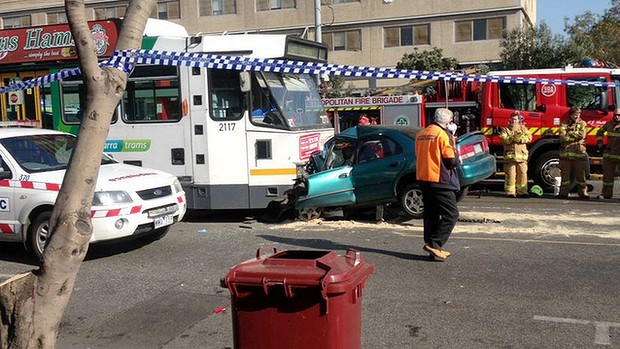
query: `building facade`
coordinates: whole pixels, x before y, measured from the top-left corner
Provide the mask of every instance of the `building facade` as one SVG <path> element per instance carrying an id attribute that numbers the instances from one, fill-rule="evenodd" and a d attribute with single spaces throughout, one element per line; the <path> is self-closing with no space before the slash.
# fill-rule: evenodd
<path id="1" fill-rule="evenodd" d="M 394 67 L 404 54 L 413 52 L 416 48 L 421 51 L 437 47 L 442 49 L 444 56 L 456 58 L 463 67 L 479 64 L 491 65 L 498 62 L 500 50 L 499 42 L 503 31 L 522 27 L 536 25 L 536 0 L 477 0 L 463 1 L 439 0 L 422 2 L 414 0 L 186 0 L 158 0 L 157 10 L 152 17 L 171 20 L 185 26 L 190 33 L 219 34 L 252 33 L 251 32 L 295 34 L 315 40 L 316 28 L 320 28 L 321 39 L 329 48 L 329 59 L 330 63 L 377 67 Z M 66 22 L 63 0 L 39 0 L 31 3 L 13 0 L 0 0 L 0 15 L 3 28 Z M 95 20 L 124 16 L 126 1 L 87 1 L 87 18 Z M 393 82 L 379 81 L 377 86 L 390 86 Z M 320 11 L 315 10 L 320 1 Z"/>

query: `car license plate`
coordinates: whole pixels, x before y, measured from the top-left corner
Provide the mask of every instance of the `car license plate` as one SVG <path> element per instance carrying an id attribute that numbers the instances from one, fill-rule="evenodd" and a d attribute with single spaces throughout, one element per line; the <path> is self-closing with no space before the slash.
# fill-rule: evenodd
<path id="1" fill-rule="evenodd" d="M 174 219 L 173 215 L 166 215 L 162 216 L 155 218 L 154 223 L 154 227 L 155 229 L 173 224 L 174 223 Z"/>
<path id="2" fill-rule="evenodd" d="M 479 154 L 483 152 L 482 147 L 480 143 L 478 143 L 474 145 L 474 152 L 475 154 Z"/>

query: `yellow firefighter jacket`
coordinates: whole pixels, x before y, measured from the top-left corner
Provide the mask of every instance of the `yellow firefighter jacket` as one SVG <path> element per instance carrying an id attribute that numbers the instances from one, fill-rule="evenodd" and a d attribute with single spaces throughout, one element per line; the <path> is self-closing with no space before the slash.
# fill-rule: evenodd
<path id="1" fill-rule="evenodd" d="M 499 136 L 501 141 L 504 146 L 504 160 L 514 162 L 527 162 L 528 156 L 527 144 L 532 141 L 532 136 L 524 125 L 516 124 L 503 128 Z"/>
<path id="2" fill-rule="evenodd" d="M 586 153 L 585 138 L 587 134 L 587 125 L 582 119 L 578 119 L 573 122 L 570 118 L 561 124 L 559 135 L 561 144 L 560 149 L 560 158 L 571 159 L 586 159 Z"/>
<path id="3" fill-rule="evenodd" d="M 597 141 L 602 143 L 606 132 L 608 138 L 607 141 L 607 145 L 604 152 L 603 157 L 610 159 L 620 160 L 620 122 L 616 122 L 612 120 L 604 124 L 597 132 Z"/>

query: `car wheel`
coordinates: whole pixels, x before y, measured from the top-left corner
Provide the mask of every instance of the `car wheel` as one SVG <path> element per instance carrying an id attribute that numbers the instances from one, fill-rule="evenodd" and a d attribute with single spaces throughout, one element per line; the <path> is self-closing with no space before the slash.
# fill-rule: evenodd
<path id="1" fill-rule="evenodd" d="M 308 207 L 304 209 L 299 211 L 298 212 L 298 218 L 303 221 L 309 221 L 320 218 L 320 217 L 322 213 L 322 209 L 320 208 Z"/>
<path id="2" fill-rule="evenodd" d="M 418 185 L 407 185 L 402 191 L 400 195 L 400 203 L 404 212 L 408 216 L 412 218 L 419 219 L 423 217 L 424 204 L 422 198 L 422 192 Z"/>
<path id="3" fill-rule="evenodd" d="M 33 222 L 29 225 L 27 236 L 27 247 L 34 257 L 40 260 L 42 257 L 43 251 L 47 242 L 49 238 L 50 229 L 50 225 L 51 211 L 44 211 L 37 215 Z"/>

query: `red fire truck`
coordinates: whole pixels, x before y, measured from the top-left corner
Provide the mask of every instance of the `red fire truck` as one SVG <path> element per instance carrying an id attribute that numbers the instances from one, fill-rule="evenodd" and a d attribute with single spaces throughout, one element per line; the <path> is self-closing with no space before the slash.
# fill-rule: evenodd
<path id="1" fill-rule="evenodd" d="M 323 105 L 327 112 L 337 133 L 338 133 L 350 127 L 358 125 L 361 117 L 366 116 L 368 124 L 391 125 L 414 126 L 425 126 L 424 105 L 424 96 L 417 94 L 411 94 L 409 95 L 371 96 L 332 98 L 328 98 L 322 99 Z"/>
<path id="2" fill-rule="evenodd" d="M 586 140 L 592 172 L 600 168 L 601 156 L 596 150 L 596 132 L 606 122 L 612 118 L 613 110 L 620 105 L 620 87 L 610 86 L 606 83 L 620 83 L 620 69 L 597 67 L 579 67 L 567 66 L 567 68 L 489 72 L 490 76 L 522 78 L 539 81 L 531 83 L 514 83 L 486 82 L 482 84 L 467 82 L 437 82 L 437 94 L 434 100 L 429 99 L 426 105 L 426 115 L 432 115 L 432 108 L 447 106 L 454 111 L 459 128 L 460 133 L 479 128 L 487 137 L 492 151 L 498 158 L 501 172 L 501 162 L 502 146 L 499 139 L 500 129 L 508 124 L 509 115 L 517 109 L 524 117 L 524 123 L 533 135 L 533 140 L 529 147 L 530 154 L 529 165 L 530 178 L 536 183 L 547 189 L 553 185 L 555 176 L 559 174 L 559 143 L 558 132 L 562 121 L 568 118 L 569 109 L 573 106 L 581 107 L 581 118 L 588 124 L 588 134 Z M 545 80 L 561 80 L 562 82 L 551 83 Z"/>

